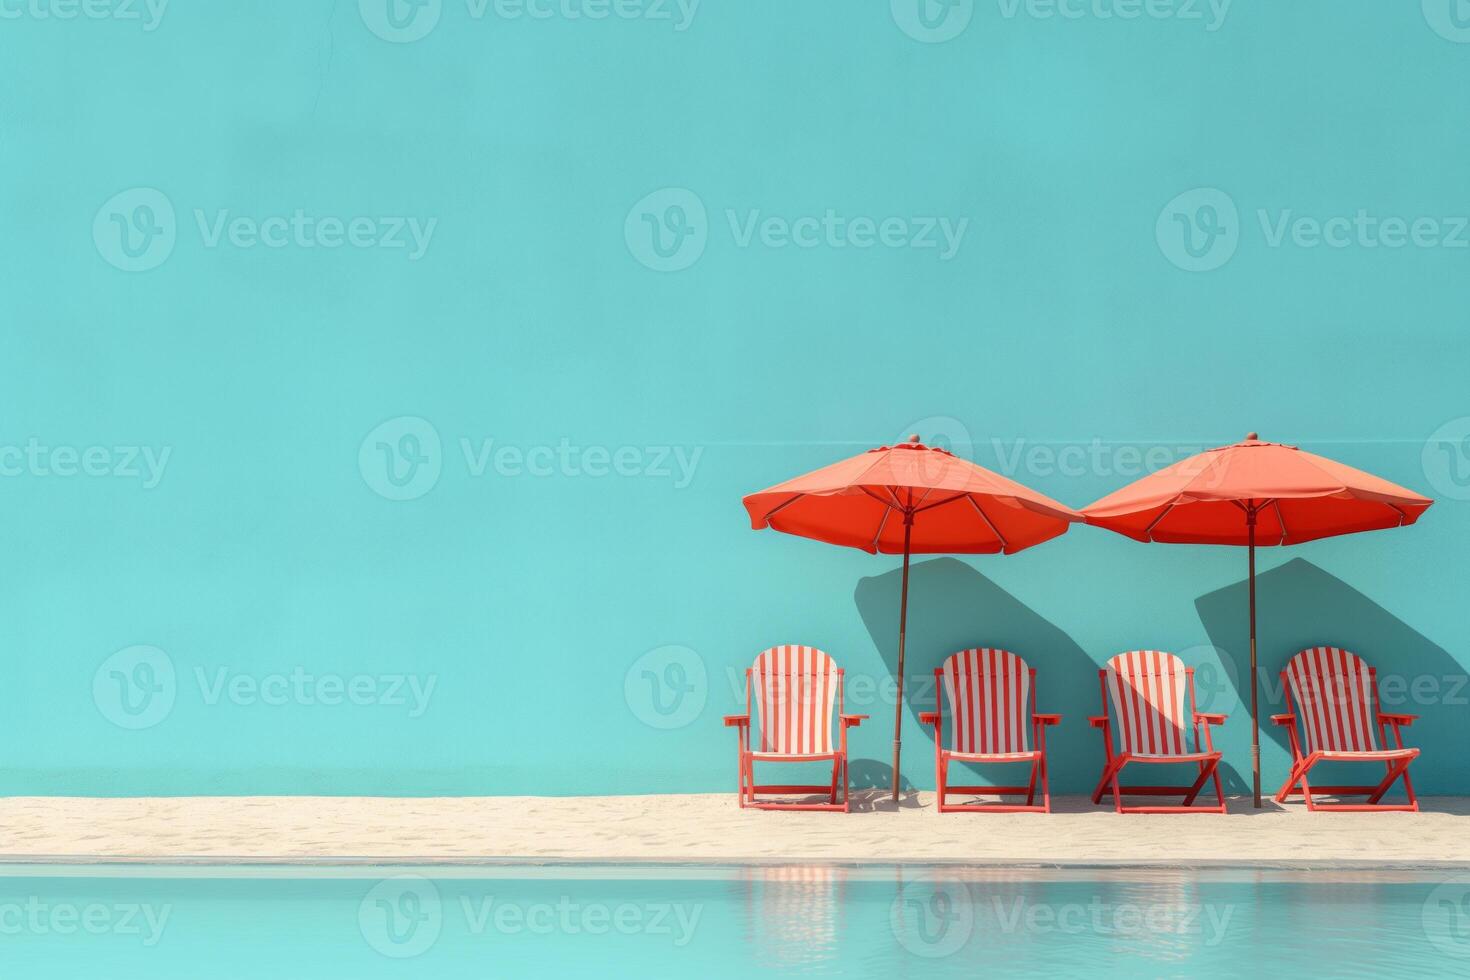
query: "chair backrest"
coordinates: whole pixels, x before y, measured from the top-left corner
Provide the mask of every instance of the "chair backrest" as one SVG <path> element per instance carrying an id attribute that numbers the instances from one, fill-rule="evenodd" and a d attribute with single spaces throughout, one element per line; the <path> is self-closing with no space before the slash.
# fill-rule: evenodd
<path id="1" fill-rule="evenodd" d="M 756 751 L 783 754 L 823 754 L 832 752 L 832 727 L 834 703 L 839 705 L 842 672 L 827 653 L 808 646 L 782 645 L 760 652 L 748 673 L 747 700 L 754 702 L 758 720 L 752 733 L 752 744 Z"/>
<path id="2" fill-rule="evenodd" d="M 936 672 L 941 679 L 950 709 L 951 752 L 985 754 L 1024 752 L 1030 750 L 1029 734 L 1030 716 L 1034 711 L 1034 673 L 1022 658 L 1005 650 L 986 648 L 973 648 L 952 654 Z"/>
<path id="3" fill-rule="evenodd" d="M 1372 751 L 1378 749 L 1376 676 L 1374 670 L 1355 654 L 1336 647 L 1315 647 L 1298 652 L 1287 664 L 1283 675 L 1304 735 L 1307 753 L 1315 751 Z"/>
<path id="4" fill-rule="evenodd" d="M 1112 725 L 1120 752 L 1136 755 L 1164 757 L 1189 753 L 1189 733 L 1193 728 L 1193 673 L 1175 654 L 1153 650 L 1137 650 L 1119 654 L 1110 659 L 1101 671 L 1105 712 L 1111 705 Z"/>

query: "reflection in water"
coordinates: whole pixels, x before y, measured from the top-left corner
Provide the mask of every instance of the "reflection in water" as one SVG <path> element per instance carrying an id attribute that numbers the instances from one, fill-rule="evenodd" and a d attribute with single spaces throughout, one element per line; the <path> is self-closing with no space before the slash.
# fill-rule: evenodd
<path id="1" fill-rule="evenodd" d="M 835 866 L 806 865 L 795 866 L 746 867 L 739 872 L 744 894 L 744 924 L 748 943 L 760 967 L 774 971 L 795 970 L 832 960 L 843 926 L 842 910 L 845 893 L 846 870 Z"/>

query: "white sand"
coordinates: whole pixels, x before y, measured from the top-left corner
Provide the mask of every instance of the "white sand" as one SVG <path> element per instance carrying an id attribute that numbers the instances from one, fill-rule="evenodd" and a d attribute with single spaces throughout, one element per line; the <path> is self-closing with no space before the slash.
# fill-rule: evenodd
<path id="1" fill-rule="evenodd" d="M 1053 814 L 937 814 L 930 794 L 910 795 L 898 811 L 882 796 L 868 792 L 851 813 L 741 811 L 730 794 L 555 798 L 513 797 L 409 799 L 318 797 L 218 797 L 115 799 L 37 797 L 0 799 L 0 861 L 116 859 L 183 860 L 189 858 L 306 861 L 350 858 L 424 862 L 489 859 L 727 862 L 964 862 L 978 864 L 1143 864 L 1166 863 L 1320 866 L 1366 862 L 1406 865 L 1470 863 L 1470 798 L 1426 798 L 1419 814 L 1308 814 L 1300 804 L 1254 811 L 1247 800 L 1232 800 L 1229 815 L 1120 815 L 1076 797 L 1058 799 Z"/>

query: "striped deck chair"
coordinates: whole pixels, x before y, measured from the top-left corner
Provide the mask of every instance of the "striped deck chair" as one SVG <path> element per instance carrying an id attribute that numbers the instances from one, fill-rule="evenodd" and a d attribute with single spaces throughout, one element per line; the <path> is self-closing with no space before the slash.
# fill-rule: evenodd
<path id="1" fill-rule="evenodd" d="M 1045 753 L 1045 727 L 1059 723 L 1061 715 L 1035 713 L 1035 670 L 1016 654 L 997 649 L 975 648 L 952 654 L 936 672 L 936 711 L 920 713 L 921 723 L 934 725 L 938 812 L 1050 812 Z M 1030 781 L 1024 786 L 948 785 L 948 768 L 951 761 L 974 763 L 1031 763 Z M 949 795 L 986 796 L 1025 794 L 1025 805 L 987 804 L 949 804 Z M 950 744 L 944 748 L 944 701 L 949 702 Z M 1042 803 L 1034 802 L 1039 781 Z"/>
<path id="2" fill-rule="evenodd" d="M 1193 668 L 1187 668 L 1177 656 L 1163 651 L 1139 650 L 1116 655 L 1099 671 L 1102 690 L 1103 714 L 1089 719 L 1091 726 L 1101 729 L 1105 750 L 1105 767 L 1091 799 L 1098 803 L 1110 788 L 1117 813 L 1147 813 L 1226 812 L 1218 770 L 1221 753 L 1213 749 L 1209 726 L 1223 724 L 1227 716 L 1195 711 Z M 1127 765 L 1132 764 L 1190 764 L 1197 767 L 1197 777 L 1190 786 L 1121 785 L 1120 774 Z M 1183 796 L 1181 805 L 1155 806 L 1123 806 L 1123 796 Z M 1195 806 L 1194 801 L 1209 780 L 1213 780 L 1217 804 Z"/>
<path id="3" fill-rule="evenodd" d="M 843 672 L 826 653 L 808 646 L 784 645 L 762 651 L 746 674 L 746 714 L 725 716 L 724 726 L 739 728 L 739 805 L 745 807 L 779 810 L 850 810 L 847 774 L 847 731 L 868 716 L 842 713 Z M 755 784 L 755 763 L 794 763 L 830 761 L 832 765 L 831 785 Z M 827 802 L 780 802 L 756 799 L 758 794 L 818 794 L 827 796 Z M 839 726 L 838 743 L 834 748 L 832 733 L 835 706 Z M 752 702 L 757 710 L 752 725 Z M 840 781 L 843 799 L 837 801 Z"/>
<path id="4" fill-rule="evenodd" d="M 1336 647 L 1316 647 L 1296 653 L 1281 673 L 1289 713 L 1272 716 L 1272 722 L 1287 729 L 1293 762 L 1289 777 L 1276 796 L 1276 802 L 1284 802 L 1292 795 L 1302 795 L 1309 810 L 1360 812 L 1369 811 L 1418 811 L 1419 807 L 1408 772 L 1408 766 L 1419 754 L 1419 748 L 1405 748 L 1399 731 L 1417 719 L 1415 715 L 1380 712 L 1375 670 L 1354 654 Z M 1349 786 L 1310 786 L 1307 776 L 1313 767 L 1322 762 L 1380 762 L 1387 768 L 1384 778 L 1375 785 Z M 1406 804 L 1385 804 L 1378 802 L 1401 776 L 1407 796 Z M 1355 804 L 1315 804 L 1313 794 L 1336 796 L 1367 796 L 1366 802 Z M 1392 727 L 1393 744 L 1390 748 L 1385 726 Z"/>

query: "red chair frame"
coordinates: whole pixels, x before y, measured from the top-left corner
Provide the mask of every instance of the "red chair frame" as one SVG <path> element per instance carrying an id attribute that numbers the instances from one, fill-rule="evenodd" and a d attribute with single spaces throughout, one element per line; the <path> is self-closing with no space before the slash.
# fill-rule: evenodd
<path id="1" fill-rule="evenodd" d="M 869 717 L 865 714 L 848 714 L 843 712 L 843 668 L 834 668 L 836 683 L 835 703 L 839 729 L 838 747 L 834 752 L 775 757 L 765 754 L 758 760 L 750 743 L 752 708 L 751 694 L 753 667 L 745 670 L 746 710 L 744 714 L 723 716 L 724 726 L 737 728 L 738 768 L 739 783 L 738 798 L 740 807 L 768 810 L 850 812 L 850 793 L 848 774 L 847 731 Z M 755 784 L 755 762 L 782 764 L 827 761 L 833 762 L 831 784 Z M 782 802 L 757 799 L 758 793 L 775 794 L 827 794 L 827 803 Z M 839 782 L 841 786 L 841 802 L 838 799 Z"/>
<path id="2" fill-rule="evenodd" d="M 1033 745 L 1027 753 L 966 753 L 945 749 L 943 743 L 943 703 L 945 698 L 942 667 L 934 669 L 936 711 L 920 713 L 920 723 L 934 725 L 937 801 L 938 812 L 989 812 L 993 813 L 1050 812 L 1050 806 L 1045 749 L 1045 728 L 1060 723 L 1061 714 L 1037 714 L 1036 709 L 1036 670 L 1027 666 L 1030 680 L 1029 703 L 1033 733 Z M 1031 775 L 1025 786 L 948 785 L 948 764 L 955 759 L 977 763 L 1031 763 Z M 951 793 L 972 796 L 1026 795 L 1026 804 L 949 804 L 946 799 Z M 1038 781 L 1041 789 L 1042 801 L 1039 805 L 1034 802 Z"/>
<path id="3" fill-rule="evenodd" d="M 1272 723 L 1287 729 L 1292 759 L 1291 773 L 1275 797 L 1277 803 L 1287 802 L 1292 795 L 1303 797 L 1309 812 L 1418 812 L 1420 807 L 1407 769 L 1421 750 L 1404 747 L 1400 730 L 1417 720 L 1417 715 L 1382 712 L 1379 708 L 1376 669 L 1370 666 L 1368 670 L 1370 695 L 1380 742 L 1388 745 L 1387 728 L 1392 728 L 1394 748 L 1356 752 L 1327 750 L 1317 750 L 1304 755 L 1302 748 L 1305 733 L 1300 734 L 1297 726 L 1298 712 L 1293 706 L 1292 688 L 1287 668 L 1282 670 L 1281 676 L 1288 712 L 1271 716 Z M 1317 764 L 1323 762 L 1383 762 L 1386 767 L 1386 776 L 1375 785 L 1310 785 L 1308 775 Z M 1368 801 L 1358 804 L 1326 804 L 1313 802 L 1312 793 L 1333 796 L 1366 796 Z M 1379 802 L 1400 777 L 1403 781 L 1407 799 L 1406 804 L 1384 804 Z"/>
<path id="4" fill-rule="evenodd" d="M 1187 709 L 1192 720 L 1196 749 L 1203 745 L 1204 751 L 1164 756 L 1143 756 L 1114 750 L 1110 721 L 1111 701 L 1107 687 L 1108 667 L 1099 670 L 1103 715 L 1088 718 L 1092 727 L 1100 729 L 1104 741 L 1105 763 L 1102 775 L 1092 795 L 1092 803 L 1100 803 L 1104 793 L 1111 790 L 1116 813 L 1226 813 L 1226 807 L 1217 767 L 1223 754 L 1213 748 L 1210 726 L 1224 724 L 1227 714 L 1203 713 L 1195 709 L 1194 668 L 1184 667 L 1188 700 Z M 1199 775 L 1189 787 L 1150 785 L 1122 785 L 1119 778 L 1125 766 L 1136 764 L 1175 764 L 1196 763 Z M 1181 805 L 1125 806 L 1121 800 L 1128 795 L 1156 797 L 1182 795 Z M 1193 803 L 1207 782 L 1212 780 L 1218 804 L 1197 806 Z"/>

